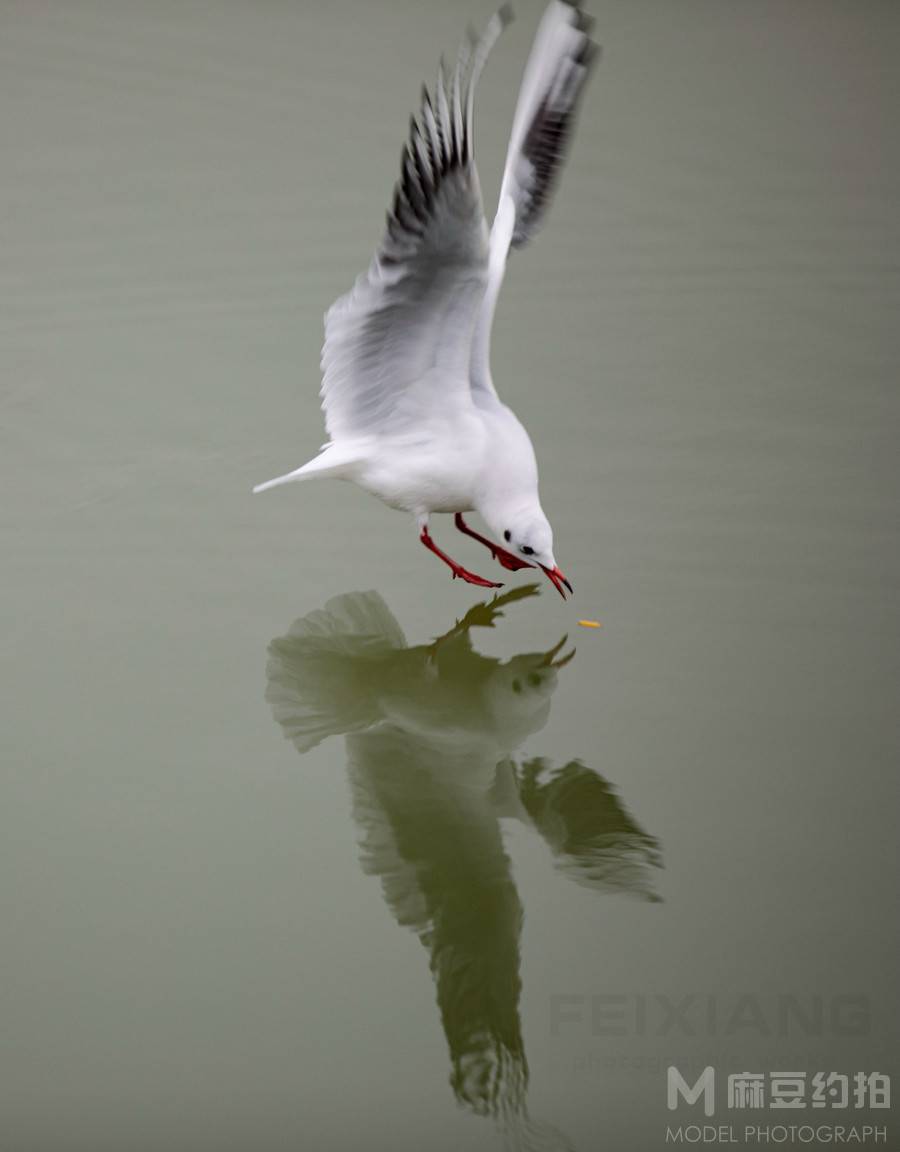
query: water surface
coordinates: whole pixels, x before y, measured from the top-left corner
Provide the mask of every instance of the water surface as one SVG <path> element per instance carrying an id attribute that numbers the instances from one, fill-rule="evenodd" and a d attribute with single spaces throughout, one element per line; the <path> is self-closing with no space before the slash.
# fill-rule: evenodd
<path id="1" fill-rule="evenodd" d="M 337 5 L 18 3 L 0 3 L 0 443 L 3 938 L 0 1144 L 11 1149 L 484 1149 L 504 1146 L 646 1149 L 664 1146 L 665 1066 L 890 1072 L 896 1055 L 898 578 L 897 457 L 900 286 L 898 8 L 882 3 L 608 3 L 594 6 L 605 54 L 590 87 L 570 164 L 543 235 L 511 262 L 494 332 L 494 379 L 534 435 L 558 559 L 577 589 L 571 604 L 513 575 L 499 605 L 457 582 L 416 541 L 413 525 L 347 485 L 307 485 L 252 498 L 251 485 L 306 460 L 323 440 L 317 394 L 322 312 L 366 264 L 381 227 L 407 119 L 441 49 L 451 53 L 477 4 L 370 1 Z M 524 0 L 482 79 L 476 144 L 487 202 L 495 195 L 519 74 L 541 6 Z M 434 536 L 470 567 L 492 576 L 489 556 L 439 518 Z"/>

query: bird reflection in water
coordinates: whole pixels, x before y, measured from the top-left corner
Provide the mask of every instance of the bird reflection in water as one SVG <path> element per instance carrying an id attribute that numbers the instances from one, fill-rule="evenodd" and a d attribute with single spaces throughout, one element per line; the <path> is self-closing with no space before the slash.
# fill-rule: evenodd
<path id="1" fill-rule="evenodd" d="M 505 661 L 481 654 L 472 645 L 472 629 L 494 626 L 511 602 L 538 594 L 536 585 L 526 585 L 476 607 L 444 635 L 429 644 L 412 647 L 378 592 L 343 594 L 295 622 L 288 635 L 273 641 L 269 650 L 267 698 L 285 734 L 303 754 L 330 736 L 344 734 L 362 867 L 380 878 L 385 901 L 398 923 L 416 932 L 428 953 L 451 1062 L 451 1083 L 456 1098 L 475 1113 L 495 1117 L 518 1143 L 566 1143 L 560 1136 L 547 1142 L 527 1116 L 525 1096 L 528 1074 L 520 1020 L 520 945 L 523 911 L 501 832 L 501 818 L 517 819 L 542 837 L 561 871 L 583 885 L 656 899 L 649 876 L 660 863 L 657 842 L 632 819 L 607 781 L 575 759 L 558 768 L 541 758 L 517 761 L 513 751 L 546 724 L 560 674 L 575 653 L 563 654 L 565 639 L 548 651 L 521 654 Z"/>

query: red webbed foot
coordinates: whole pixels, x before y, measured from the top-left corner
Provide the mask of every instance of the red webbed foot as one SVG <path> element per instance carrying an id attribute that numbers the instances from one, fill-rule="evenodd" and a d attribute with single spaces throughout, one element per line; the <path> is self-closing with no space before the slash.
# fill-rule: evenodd
<path id="1" fill-rule="evenodd" d="M 469 571 L 461 566 L 455 564 L 451 565 L 453 579 L 459 577 L 468 583 L 489 588 L 500 588 L 504 586 L 501 582 L 493 582 Z"/>
<path id="2" fill-rule="evenodd" d="M 420 539 L 425 546 L 447 564 L 451 571 L 454 579 L 460 578 L 468 583 L 483 587 L 492 588 L 502 587 L 501 583 L 490 581 L 469 571 L 442 551 L 434 542 L 429 533 L 427 525 L 422 527 Z"/>
<path id="3" fill-rule="evenodd" d="M 494 542 L 474 531 L 467 525 L 461 513 L 456 513 L 455 518 L 455 524 L 459 531 L 477 540 L 489 549 L 494 559 L 498 561 L 504 568 L 510 571 L 516 571 L 521 569 L 534 567 L 534 565 L 511 553 Z"/>

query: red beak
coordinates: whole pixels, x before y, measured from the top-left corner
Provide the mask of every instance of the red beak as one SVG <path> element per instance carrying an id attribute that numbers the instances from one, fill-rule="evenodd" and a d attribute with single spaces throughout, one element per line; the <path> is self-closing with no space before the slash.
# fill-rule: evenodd
<path id="1" fill-rule="evenodd" d="M 573 593 L 572 585 L 558 566 L 551 569 L 541 564 L 540 566 L 565 601 L 566 597 L 563 587 L 564 586 L 568 589 L 570 593 Z"/>

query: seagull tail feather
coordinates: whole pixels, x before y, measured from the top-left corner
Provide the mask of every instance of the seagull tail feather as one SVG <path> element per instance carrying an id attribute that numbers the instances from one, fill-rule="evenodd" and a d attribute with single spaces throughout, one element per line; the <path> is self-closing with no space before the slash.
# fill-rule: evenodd
<path id="1" fill-rule="evenodd" d="M 303 479 L 305 475 L 310 475 L 305 472 L 306 465 L 286 474 L 254 486 L 252 490 L 254 495 L 285 484 Z"/>
<path id="2" fill-rule="evenodd" d="M 346 453 L 335 451 L 334 445 L 328 444 L 320 454 L 302 466 L 288 473 L 257 485 L 251 490 L 256 494 L 286 484 L 307 479 L 314 476 L 334 476 L 344 474 L 350 461 Z"/>

